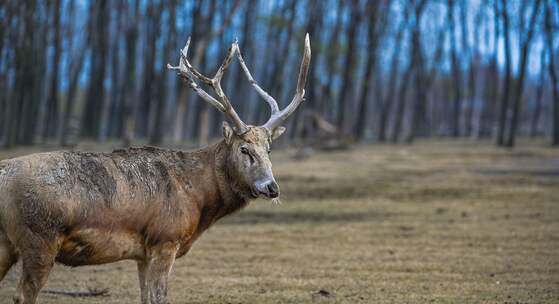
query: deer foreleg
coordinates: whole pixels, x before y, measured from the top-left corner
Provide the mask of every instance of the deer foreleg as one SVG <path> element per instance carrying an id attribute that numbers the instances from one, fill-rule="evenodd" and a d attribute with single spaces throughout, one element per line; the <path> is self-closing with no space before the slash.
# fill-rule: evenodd
<path id="1" fill-rule="evenodd" d="M 178 245 L 173 243 L 167 243 L 152 250 L 150 254 L 150 258 L 147 266 L 146 277 L 149 301 L 149 304 L 168 304 L 167 295 L 167 285 L 168 277 L 175 259 L 178 249 Z"/>
<path id="2" fill-rule="evenodd" d="M 147 280 L 146 276 L 148 264 L 148 262 L 143 260 L 137 262 L 139 280 L 141 300 L 141 304 L 149 304 L 149 290 L 147 284 Z"/>
<path id="3" fill-rule="evenodd" d="M 25 252 L 22 256 L 22 273 L 16 296 L 14 296 L 14 303 L 19 304 L 35 304 L 39 292 L 46 282 L 49 273 L 54 263 L 54 255 L 44 254 L 32 252 Z"/>

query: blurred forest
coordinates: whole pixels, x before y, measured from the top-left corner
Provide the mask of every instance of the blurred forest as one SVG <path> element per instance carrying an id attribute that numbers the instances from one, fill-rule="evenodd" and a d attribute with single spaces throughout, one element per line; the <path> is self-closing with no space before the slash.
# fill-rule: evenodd
<path id="1" fill-rule="evenodd" d="M 497 145 L 513 147 L 518 136 L 545 136 L 553 146 L 559 146 L 559 1 L 555 0 L 347 0 L 272 0 L 166 0 L 144 1 L 3 0 L 0 4 L 0 147 L 9 148 L 17 145 L 50 144 L 72 146 L 82 139 L 100 141 L 146 141 L 154 145 L 187 142 L 203 145 L 221 134 L 221 113 L 202 101 L 165 65 L 178 63 L 180 50 L 191 35 L 190 62 L 205 74 L 213 75 L 232 42 L 237 39 L 249 67 L 258 83 L 284 107 L 294 94 L 305 33 L 310 35 L 313 54 L 304 103 L 289 121 L 284 142 L 312 143 L 328 138 L 353 141 L 410 143 L 422 137 L 465 137 L 475 139 L 491 138 Z M 222 82 L 227 95 L 244 121 L 253 125 L 266 121 L 269 110 L 250 85 L 235 61 L 227 71 Z"/>

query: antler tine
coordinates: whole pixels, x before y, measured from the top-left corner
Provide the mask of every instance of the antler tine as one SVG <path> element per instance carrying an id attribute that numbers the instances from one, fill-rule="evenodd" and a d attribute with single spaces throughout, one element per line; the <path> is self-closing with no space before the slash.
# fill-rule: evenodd
<path id="1" fill-rule="evenodd" d="M 235 41 L 234 46 L 236 49 L 237 57 L 242 68 L 247 78 L 250 83 L 255 89 L 260 96 L 268 103 L 271 109 L 271 115 L 273 115 L 279 111 L 279 107 L 277 101 L 259 86 L 255 79 L 252 76 L 243 58 L 239 47 L 237 41 Z"/>
<path id="2" fill-rule="evenodd" d="M 297 85 L 296 91 L 295 95 L 289 105 L 282 110 L 278 112 L 272 114 L 270 118 L 263 126 L 269 129 L 269 130 L 273 130 L 284 122 L 297 108 L 304 100 L 305 89 L 304 89 L 307 77 L 310 64 L 311 57 L 311 53 L 310 40 L 307 32 L 305 39 L 304 53 L 300 68 Z"/>
<path id="3" fill-rule="evenodd" d="M 185 46 L 181 51 L 181 61 L 192 73 L 192 74 L 203 82 L 209 85 L 211 85 L 213 81 L 209 78 L 205 76 L 192 66 L 190 62 L 188 60 L 188 52 L 191 41 L 191 37 L 189 37 Z"/>
<path id="4" fill-rule="evenodd" d="M 181 55 L 178 66 L 171 66 L 170 64 L 166 64 L 168 69 L 177 71 L 177 74 L 203 99 L 217 108 L 221 111 L 225 110 L 221 103 L 214 98 L 198 86 L 194 78 L 197 77 L 188 66 L 188 61 L 186 58 L 188 51 L 190 43 L 190 38 L 189 38 L 186 45 L 181 51 Z M 202 77 L 204 76 L 200 74 Z"/>
<path id="5" fill-rule="evenodd" d="M 224 72 L 228 67 L 232 61 L 233 56 L 235 51 L 235 47 L 236 41 L 228 48 L 227 54 L 219 68 L 214 77 L 214 81 L 219 84 L 224 74 Z"/>
<path id="6" fill-rule="evenodd" d="M 248 129 L 247 125 L 242 121 L 232 106 L 229 100 L 222 90 L 220 82 L 224 74 L 224 72 L 230 64 L 232 60 L 235 50 L 235 41 L 228 50 L 227 55 L 212 80 L 212 86 L 220 99 L 224 108 L 224 112 L 231 119 L 235 126 L 237 133 L 241 134 L 245 133 Z"/>
<path id="7" fill-rule="evenodd" d="M 234 125 L 236 132 L 240 134 L 245 133 L 248 129 L 247 125 L 243 122 L 233 108 L 229 100 L 224 93 L 220 83 L 225 71 L 231 62 L 232 60 L 235 49 L 233 44 L 229 49 L 227 55 L 213 78 L 206 77 L 193 67 L 188 60 L 188 52 L 190 44 L 190 36 L 185 46 L 181 51 L 181 57 L 178 66 L 167 65 L 168 69 L 176 70 L 179 76 L 188 83 L 189 86 L 204 100 L 212 105 L 225 114 L 231 121 Z M 213 89 L 218 97 L 219 101 L 200 88 L 195 79 L 196 78 L 205 83 Z"/>

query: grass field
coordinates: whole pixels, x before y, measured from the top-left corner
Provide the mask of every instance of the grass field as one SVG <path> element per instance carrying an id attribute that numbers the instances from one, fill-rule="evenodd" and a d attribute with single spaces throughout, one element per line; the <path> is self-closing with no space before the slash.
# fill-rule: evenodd
<path id="1" fill-rule="evenodd" d="M 265 201 L 256 201 L 244 210 L 218 223 L 199 240 L 189 254 L 176 262 L 170 281 L 170 303 L 502 303 L 559 303 L 559 153 L 536 143 L 510 151 L 496 149 L 492 145 L 445 141 L 441 142 L 421 142 L 412 146 L 379 145 L 358 147 L 350 151 L 316 154 L 303 161 L 291 160 L 292 150 L 273 152 L 275 175 L 282 189 L 282 205 L 274 206 Z M 40 296 L 41 303 L 140 303 L 135 262 L 125 261 L 116 264 L 72 269 L 57 265 L 51 274 L 47 288 L 54 289 L 86 290 L 90 288 L 109 288 L 109 296 L 78 299 L 44 294 Z M 0 303 L 10 303 L 19 273 L 19 264 L 0 285 Z"/>

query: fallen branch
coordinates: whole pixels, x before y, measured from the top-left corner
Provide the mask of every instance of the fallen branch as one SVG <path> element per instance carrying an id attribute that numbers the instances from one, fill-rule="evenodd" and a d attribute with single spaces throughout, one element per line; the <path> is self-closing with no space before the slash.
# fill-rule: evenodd
<path id="1" fill-rule="evenodd" d="M 43 293 L 50 294 L 67 296 L 72 297 L 89 297 L 108 296 L 109 289 L 107 288 L 103 289 L 99 289 L 91 288 L 86 291 L 69 291 L 65 290 L 47 289 L 42 291 Z"/>

